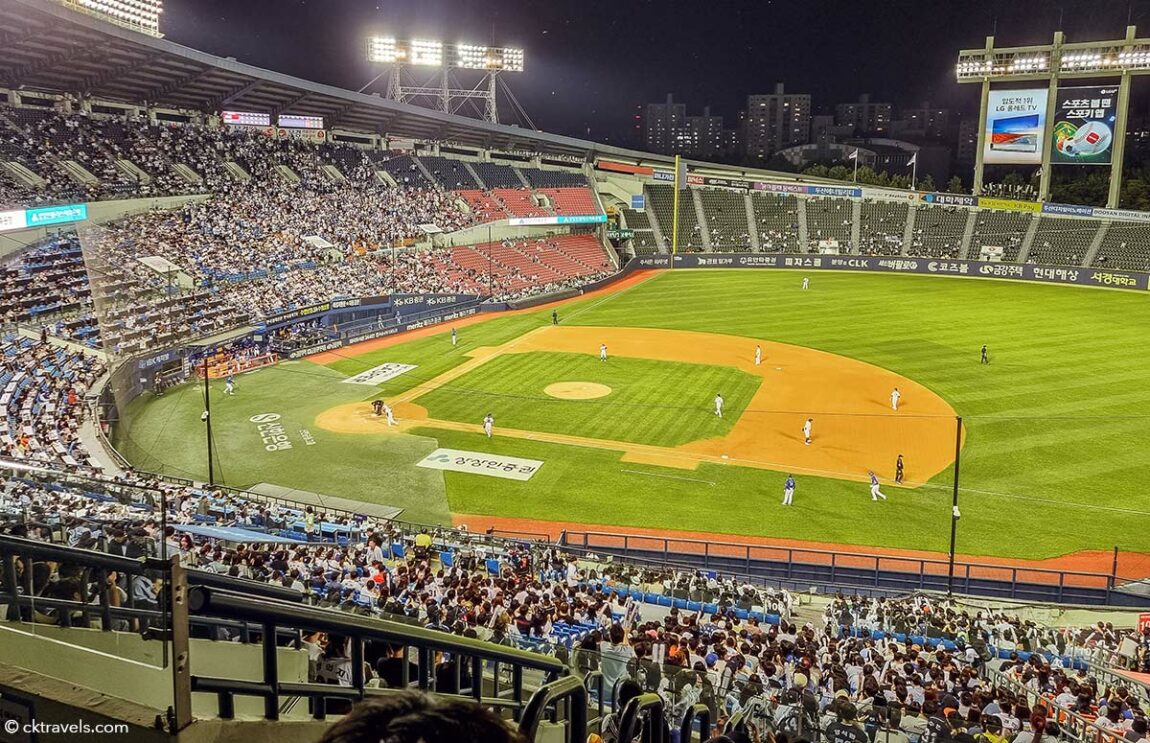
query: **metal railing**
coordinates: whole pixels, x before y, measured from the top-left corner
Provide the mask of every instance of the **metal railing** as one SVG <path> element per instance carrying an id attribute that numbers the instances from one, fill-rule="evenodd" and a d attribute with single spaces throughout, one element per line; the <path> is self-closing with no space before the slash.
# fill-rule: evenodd
<path id="1" fill-rule="evenodd" d="M 823 584 L 904 592 L 947 589 L 948 560 L 836 551 L 797 547 L 760 545 L 682 538 L 597 532 L 566 531 L 561 543 L 562 547 L 618 556 L 674 569 L 712 570 L 726 574 L 738 573 L 762 580 L 786 581 L 796 585 Z M 960 561 L 955 562 L 954 588 L 955 593 L 992 596 L 1001 598 L 1109 604 L 1114 596 L 1115 575 Z"/>
<path id="2" fill-rule="evenodd" d="M 1029 708 L 1033 710 L 1040 706 L 1046 707 L 1048 719 L 1058 723 L 1066 739 L 1080 743 L 1121 743 L 1125 740 L 1124 736 L 1125 730 L 1110 730 L 1098 725 L 1096 717 L 1087 716 L 1058 704 L 1050 695 L 1044 694 L 998 671 L 988 670 L 988 677 L 997 687 L 1009 689 L 1015 694 L 1027 700 Z"/>

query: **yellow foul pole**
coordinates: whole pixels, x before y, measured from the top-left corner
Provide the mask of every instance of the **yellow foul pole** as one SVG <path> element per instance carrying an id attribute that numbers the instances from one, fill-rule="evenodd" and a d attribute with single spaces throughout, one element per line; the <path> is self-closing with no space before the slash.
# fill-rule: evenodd
<path id="1" fill-rule="evenodd" d="M 676 154 L 674 164 L 674 185 L 673 208 L 672 241 L 672 256 L 671 267 L 673 267 L 674 261 L 674 257 L 677 253 L 679 220 L 680 196 L 681 183 L 680 185 L 680 156 Z"/>

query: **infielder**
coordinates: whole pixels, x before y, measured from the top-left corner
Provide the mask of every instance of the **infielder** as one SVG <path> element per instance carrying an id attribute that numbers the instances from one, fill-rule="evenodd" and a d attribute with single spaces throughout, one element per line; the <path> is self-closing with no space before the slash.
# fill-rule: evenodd
<path id="1" fill-rule="evenodd" d="M 389 427 L 398 425 L 394 417 L 392 408 L 388 405 L 385 402 L 382 407 L 384 413 L 386 417 L 387 424 Z"/>
<path id="2" fill-rule="evenodd" d="M 809 417 L 803 425 L 802 431 L 806 445 L 810 445 L 812 440 L 812 431 L 813 419 Z"/>
<path id="3" fill-rule="evenodd" d="M 606 344 L 601 344 L 600 349 L 599 357 L 601 362 L 606 362 L 608 358 L 607 348 Z"/>
<path id="4" fill-rule="evenodd" d="M 887 496 L 880 491 L 879 481 L 876 475 L 873 471 L 869 471 L 870 481 L 870 490 L 872 498 L 872 501 L 876 501 L 880 499 L 886 500 Z"/>
<path id="5" fill-rule="evenodd" d="M 494 419 L 492 414 L 488 413 L 483 420 L 483 429 L 486 436 L 490 439 L 493 435 L 493 429 Z"/>
<path id="6" fill-rule="evenodd" d="M 899 402 L 901 398 L 901 394 L 898 388 L 896 386 L 892 391 L 890 397 L 892 410 L 897 412 Z"/>
<path id="7" fill-rule="evenodd" d="M 724 401 L 721 393 L 716 395 L 714 400 L 715 410 L 715 415 L 720 418 L 724 417 L 723 416 L 723 405 Z"/>
<path id="8" fill-rule="evenodd" d="M 806 291 L 809 287 L 809 277 L 804 277 L 802 281 L 802 289 Z"/>
<path id="9" fill-rule="evenodd" d="M 756 366 L 761 365 L 762 355 L 762 350 L 760 345 L 756 345 L 754 356 L 754 363 Z"/>
<path id="10" fill-rule="evenodd" d="M 897 457 L 896 464 L 896 468 L 895 483 L 901 485 L 904 478 L 904 465 L 903 456 L 900 452 Z"/>
<path id="11" fill-rule="evenodd" d="M 795 482 L 792 475 L 788 474 L 787 478 L 784 484 L 784 498 L 782 505 L 788 506 L 793 504 L 793 497 L 795 489 Z"/>
<path id="12" fill-rule="evenodd" d="M 381 416 L 384 404 L 383 399 L 375 399 L 371 404 L 374 414 L 377 417 Z"/>
<path id="13" fill-rule="evenodd" d="M 457 346 L 457 332 L 455 328 L 451 328 L 451 341 L 453 348 Z"/>
<path id="14" fill-rule="evenodd" d="M 224 395 L 235 395 L 235 386 L 234 375 L 230 372 L 226 378 Z"/>

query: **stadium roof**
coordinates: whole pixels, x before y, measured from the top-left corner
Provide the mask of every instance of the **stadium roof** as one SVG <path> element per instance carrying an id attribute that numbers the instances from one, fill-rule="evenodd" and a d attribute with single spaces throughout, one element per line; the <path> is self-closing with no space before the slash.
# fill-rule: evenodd
<path id="1" fill-rule="evenodd" d="M 665 159 L 586 141 L 452 115 L 308 81 L 195 50 L 163 39 L 151 37 L 45 0 L 0 0 L 0 87 L 50 92 L 77 92 L 102 100 L 211 112 L 223 109 L 288 114 L 323 115 L 326 128 L 455 143 L 507 151 L 518 150 L 585 157 L 594 153 L 634 158 Z"/>

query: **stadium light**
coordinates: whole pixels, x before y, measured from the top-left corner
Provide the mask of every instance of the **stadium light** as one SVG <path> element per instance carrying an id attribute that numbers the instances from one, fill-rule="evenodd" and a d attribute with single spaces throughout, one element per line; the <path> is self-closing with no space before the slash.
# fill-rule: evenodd
<path id="1" fill-rule="evenodd" d="M 119 25 L 156 37 L 162 37 L 159 28 L 159 18 L 163 10 L 163 0 L 57 0 L 68 7 L 90 14 Z"/>
<path id="2" fill-rule="evenodd" d="M 368 60 L 375 63 L 407 65 L 425 67 L 444 67 L 466 70 L 524 72 L 524 53 L 523 49 L 485 46 L 465 43 L 445 44 L 439 41 L 422 39 L 401 40 L 390 36 L 373 36 L 368 39 Z"/>

